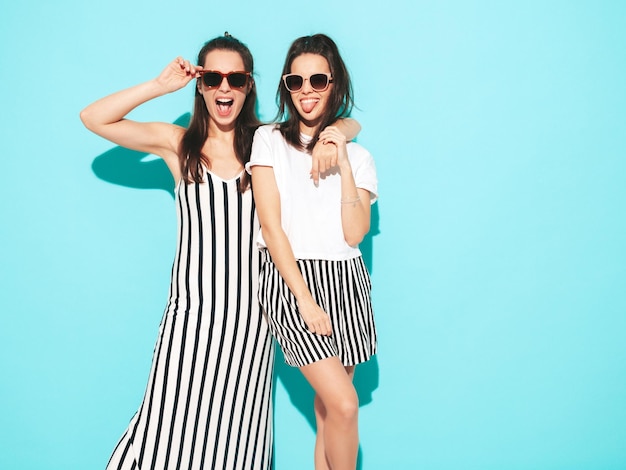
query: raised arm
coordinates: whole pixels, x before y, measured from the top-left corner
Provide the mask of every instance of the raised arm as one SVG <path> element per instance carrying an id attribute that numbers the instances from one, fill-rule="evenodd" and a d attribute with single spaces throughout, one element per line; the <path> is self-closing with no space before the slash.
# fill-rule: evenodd
<path id="1" fill-rule="evenodd" d="M 289 241 L 281 225 L 281 216 L 280 197 L 274 174 L 273 168 L 266 166 L 253 166 L 251 170 L 253 191 L 257 212 L 262 229 L 263 237 L 273 261 L 282 277 L 295 297 L 298 304 L 299 311 L 309 331 L 323 335 L 331 335 L 330 317 L 314 300 L 306 284 L 298 267 Z"/>
<path id="2" fill-rule="evenodd" d="M 335 145 L 328 145 L 324 139 L 320 138 L 313 149 L 312 156 L 312 161 L 311 176 L 317 186 L 319 180 L 320 174 L 337 165 L 337 151 Z M 347 141 L 351 141 L 357 136 L 361 129 L 359 122 L 351 118 L 344 118 L 336 121 L 333 125 L 326 128 L 336 127 L 345 137 Z"/>
<path id="3" fill-rule="evenodd" d="M 154 154 L 163 158 L 177 182 L 180 178 L 180 170 L 177 152 L 179 141 L 185 129 L 172 124 L 160 122 L 153 122 L 143 123 L 129 120 L 124 118 L 128 113 L 140 105 L 152 99 L 175 91 L 185 86 L 198 75 L 198 67 L 179 57 L 170 63 L 157 78 L 118 92 L 114 93 L 91 104 L 81 111 L 80 116 L 81 120 L 88 129 L 104 138 L 124 147 L 134 150 Z"/>

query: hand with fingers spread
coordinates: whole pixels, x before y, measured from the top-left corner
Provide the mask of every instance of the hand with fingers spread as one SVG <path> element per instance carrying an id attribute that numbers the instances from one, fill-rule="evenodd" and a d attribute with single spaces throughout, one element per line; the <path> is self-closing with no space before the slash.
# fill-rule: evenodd
<path id="1" fill-rule="evenodd" d="M 192 79 L 199 77 L 202 67 L 193 64 L 181 57 L 178 57 L 169 63 L 156 79 L 157 82 L 169 92 L 174 92 L 186 86 Z"/>
<path id="2" fill-rule="evenodd" d="M 309 331 L 316 334 L 328 336 L 332 334 L 331 324 L 329 315 L 311 298 L 303 301 L 299 299 L 298 303 L 299 311 Z"/>

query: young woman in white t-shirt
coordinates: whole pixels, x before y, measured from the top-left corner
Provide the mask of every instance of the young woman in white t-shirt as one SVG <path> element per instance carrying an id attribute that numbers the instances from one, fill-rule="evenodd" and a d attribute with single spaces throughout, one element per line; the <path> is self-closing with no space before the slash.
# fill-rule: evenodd
<path id="1" fill-rule="evenodd" d="M 337 128 L 330 125 L 339 118 L 348 116 L 353 104 L 352 89 L 348 72 L 335 44 L 328 36 L 318 34 L 297 39 L 289 48 L 278 92 L 280 124 L 259 127 L 255 135 L 248 169 L 252 174 L 253 193 L 261 225 L 258 242 L 262 252 L 259 297 L 273 334 L 281 346 L 287 363 L 300 369 L 315 391 L 315 408 L 317 431 L 315 450 L 315 469 L 355 469 L 358 450 L 358 399 L 352 380 L 356 364 L 367 361 L 376 351 L 376 335 L 370 297 L 370 279 L 358 247 L 370 226 L 370 206 L 377 198 L 377 181 L 373 158 L 363 147 L 346 139 Z M 311 148 L 320 140 L 337 148 L 337 158 L 316 182 L 311 175 Z"/>

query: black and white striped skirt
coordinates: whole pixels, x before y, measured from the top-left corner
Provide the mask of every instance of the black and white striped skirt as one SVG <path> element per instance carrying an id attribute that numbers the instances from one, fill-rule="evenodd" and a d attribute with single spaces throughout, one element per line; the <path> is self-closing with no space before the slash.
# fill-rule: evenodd
<path id="1" fill-rule="evenodd" d="M 299 313 L 296 300 L 271 259 L 268 250 L 262 250 L 261 271 L 259 281 L 259 300 L 268 320 L 270 331 L 277 340 L 283 352 L 287 365 L 299 367 L 330 357 L 337 356 L 345 366 L 355 365 L 368 360 L 376 351 L 376 333 L 371 302 L 371 281 L 362 257 L 339 261 L 303 259 L 296 262 L 314 299 L 323 310 L 329 314 L 332 327 L 332 335 L 328 336 L 313 333 L 308 330 L 304 321 Z"/>

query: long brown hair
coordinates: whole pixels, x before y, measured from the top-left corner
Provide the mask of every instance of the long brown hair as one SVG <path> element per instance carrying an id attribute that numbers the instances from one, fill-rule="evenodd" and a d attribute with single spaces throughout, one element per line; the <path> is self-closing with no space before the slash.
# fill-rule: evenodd
<path id="1" fill-rule="evenodd" d="M 304 145 L 300 137 L 300 131 L 299 127 L 300 117 L 293 103 L 290 92 L 286 88 L 282 80 L 280 81 L 277 93 L 277 99 L 279 107 L 277 118 L 282 121 L 279 127 L 281 133 L 287 142 L 296 147 L 312 151 L 319 137 L 319 132 L 339 118 L 348 117 L 354 104 L 352 85 L 347 68 L 341 57 L 336 44 L 331 38 L 323 34 L 316 34 L 311 36 L 304 36 L 297 39 L 292 43 L 287 54 L 282 73 L 283 75 L 291 73 L 291 65 L 298 56 L 309 53 L 322 56 L 327 60 L 333 80 L 333 84 L 327 106 L 315 135 L 308 145 Z"/>
<path id="2" fill-rule="evenodd" d="M 208 126 L 210 118 L 204 99 L 196 86 L 193 113 L 190 123 L 181 140 L 179 152 L 180 166 L 183 179 L 188 183 L 195 182 L 202 182 L 203 166 L 211 168 L 210 158 L 201 151 L 203 146 L 208 138 Z M 237 159 L 243 166 L 249 161 L 253 136 L 255 131 L 261 124 L 256 115 L 257 96 L 256 87 L 253 79 L 251 78 L 250 88 L 241 111 L 235 122 L 235 129 L 234 148 Z M 214 50 L 221 50 L 234 51 L 240 55 L 244 64 L 245 71 L 253 73 L 253 57 L 247 46 L 227 33 L 224 35 L 213 39 L 205 43 L 198 55 L 197 64 L 203 65 L 207 54 Z M 250 176 L 244 171 L 240 184 L 240 191 L 245 191 L 250 185 Z"/>

